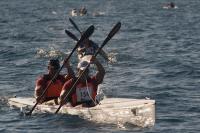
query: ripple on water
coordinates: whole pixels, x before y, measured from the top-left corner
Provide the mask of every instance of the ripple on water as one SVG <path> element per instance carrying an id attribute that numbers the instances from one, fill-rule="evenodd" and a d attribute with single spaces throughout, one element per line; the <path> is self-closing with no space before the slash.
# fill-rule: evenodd
<path id="1" fill-rule="evenodd" d="M 82 31 L 92 24 L 96 27 L 95 31 L 91 38 L 101 44 L 107 34 L 114 24 L 118 21 L 122 21 L 122 26 L 120 30 L 108 43 L 105 47 L 108 51 L 115 49 L 117 62 L 108 66 L 103 63 L 106 69 L 106 75 L 102 86 L 105 94 L 113 97 L 140 98 L 149 97 L 156 100 L 156 124 L 154 128 L 137 130 L 134 126 L 129 130 L 122 130 L 110 125 L 105 125 L 90 123 L 79 118 L 59 115 L 43 114 L 35 114 L 30 117 L 24 117 L 19 115 L 19 110 L 9 108 L 6 104 L 0 103 L 0 122 L 0 132 L 93 132 L 155 132 L 160 133 L 165 132 L 174 133 L 182 133 L 199 132 L 199 125 L 200 79 L 200 66 L 199 53 L 200 49 L 199 45 L 200 25 L 199 9 L 200 1 L 198 0 L 189 1 L 185 0 L 177 0 L 175 4 L 180 8 L 174 10 L 162 8 L 165 2 L 161 1 L 150 1 L 146 2 L 145 0 L 135 1 L 124 0 L 123 2 L 102 0 L 101 2 L 93 1 L 82 1 L 30 0 L 23 1 L 1 0 L 0 17 L 0 62 L 0 73 L 1 77 L 0 84 L 1 95 L 10 97 L 14 95 L 25 96 L 32 96 L 36 77 L 41 74 L 46 72 L 46 64 L 48 59 L 55 56 L 64 56 L 61 54 L 69 54 L 75 43 L 64 33 L 64 29 L 68 29 L 78 37 L 80 37 L 80 35 L 68 20 L 69 12 L 72 8 L 79 8 L 80 5 L 87 5 L 88 15 L 72 17 Z M 75 53 L 71 59 L 74 69 L 77 64 L 77 59 Z M 104 15 L 98 17 L 91 14 L 97 10 Z M 44 53 L 36 53 L 38 49 L 43 49 Z M 56 49 L 50 49 L 51 45 Z"/>

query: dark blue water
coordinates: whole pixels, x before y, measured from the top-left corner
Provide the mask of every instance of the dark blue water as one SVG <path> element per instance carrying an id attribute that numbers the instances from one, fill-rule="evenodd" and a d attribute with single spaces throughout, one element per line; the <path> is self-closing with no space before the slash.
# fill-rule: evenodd
<path id="1" fill-rule="evenodd" d="M 169 1 L 165 0 L 102 0 L 100 1 L 88 0 L 11 0 L 0 0 L 0 73 L 1 77 L 0 82 L 0 96 L 2 100 L 0 102 L 0 132 L 5 133 L 13 132 L 22 133 L 71 132 L 90 133 L 130 132 L 182 133 L 195 133 L 200 132 L 200 108 L 199 104 L 200 100 L 200 32 L 200 19 L 199 0 L 175 0 L 178 9 L 163 9 L 162 6 Z M 120 129 L 113 125 L 97 124 L 86 121 L 74 116 L 43 114 L 35 114 L 30 117 L 25 117 L 21 115 L 19 110 L 11 108 L 6 104 L 6 99 L 15 95 L 20 96 L 33 96 L 35 80 L 40 75 L 46 72 L 46 66 L 47 62 L 50 57 L 39 53 L 38 50 L 53 51 L 59 51 L 63 53 L 69 53 L 75 43 L 64 33 L 64 29 L 68 29 L 80 37 L 79 34 L 68 21 L 70 9 L 79 8 L 84 5 L 88 10 L 88 15 L 80 17 L 72 17 L 81 30 L 86 30 L 92 23 L 96 28 L 92 39 L 101 44 L 111 29 L 120 20 L 122 24 L 120 32 L 104 47 L 107 52 L 112 53 L 116 56 L 117 62 L 113 64 L 102 63 L 107 71 L 103 85 L 103 91 L 109 97 L 143 98 L 148 97 L 156 100 L 156 123 L 154 127 L 150 128 L 127 127 L 126 129 Z M 71 60 L 74 69 L 76 65 L 76 56 L 74 55 Z M 92 14 L 97 11 L 103 14 L 99 16 L 93 16 Z"/>

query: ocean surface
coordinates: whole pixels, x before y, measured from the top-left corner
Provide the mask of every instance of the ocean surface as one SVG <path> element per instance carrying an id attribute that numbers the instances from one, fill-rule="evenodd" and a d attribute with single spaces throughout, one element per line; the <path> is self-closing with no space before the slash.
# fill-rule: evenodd
<path id="1" fill-rule="evenodd" d="M 66 0 L 0 0 L 0 86 L 0 133 L 50 133 L 55 132 L 64 133 L 68 132 L 85 133 L 109 133 L 113 132 L 118 133 L 134 132 L 141 133 L 196 133 L 200 132 L 200 34 L 200 19 L 199 0 L 173 0 L 178 7 L 175 9 L 164 9 L 162 6 L 170 1 L 167 0 Z M 122 23 L 121 29 L 108 43 L 104 48 L 114 59 L 115 63 L 107 63 L 100 56 L 99 58 L 106 69 L 106 73 L 102 89 L 106 97 L 143 98 L 147 97 L 156 100 L 156 122 L 154 127 L 148 128 L 143 128 L 131 126 L 124 129 L 119 128 L 115 125 L 108 125 L 89 122 L 78 117 L 66 115 L 40 114 L 34 114 L 30 117 L 21 115 L 20 110 L 15 108 L 11 108 L 7 103 L 7 99 L 15 96 L 32 97 L 34 92 L 35 81 L 39 75 L 47 72 L 47 63 L 50 58 L 58 57 L 62 60 L 73 49 L 75 42 L 65 34 L 64 30 L 68 29 L 80 39 L 80 34 L 71 24 L 68 19 L 71 17 L 83 32 L 91 25 L 95 25 L 95 31 L 90 38 L 100 45 L 104 40 L 114 25 L 119 21 Z M 70 11 L 74 8 L 80 9 L 83 6 L 87 7 L 88 15 L 82 16 L 70 16 Z M 71 58 L 72 67 L 76 70 L 77 60 L 76 53 Z"/>

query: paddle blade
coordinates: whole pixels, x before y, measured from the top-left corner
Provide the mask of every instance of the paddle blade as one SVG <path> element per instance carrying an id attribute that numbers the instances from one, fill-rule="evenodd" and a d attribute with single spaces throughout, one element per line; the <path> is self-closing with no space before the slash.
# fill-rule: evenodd
<path id="1" fill-rule="evenodd" d="M 79 41 L 77 42 L 79 43 L 90 37 L 93 33 L 94 31 L 94 26 L 92 24 L 82 35 Z"/>
<path id="2" fill-rule="evenodd" d="M 118 22 L 113 28 L 110 32 L 107 37 L 104 41 L 101 47 L 103 47 L 114 35 L 118 32 L 121 27 L 121 22 Z"/>
<path id="3" fill-rule="evenodd" d="M 35 108 L 39 102 L 36 102 L 35 104 L 29 112 L 25 112 L 26 117 L 27 116 L 30 116 Z M 42 97 L 42 96 L 43 95 L 39 96 Z M 46 93 L 46 90 L 45 91 Z M 44 93 L 44 92 L 43 91 L 43 93 Z"/>
<path id="4" fill-rule="evenodd" d="M 23 113 L 26 115 L 24 116 L 31 116 L 32 112 L 33 111 L 31 111 Z"/>
<path id="5" fill-rule="evenodd" d="M 79 40 L 74 34 L 67 30 L 65 30 L 65 33 L 74 40 L 77 41 Z"/>
<path id="6" fill-rule="evenodd" d="M 81 32 L 77 25 L 75 23 L 70 17 L 69 20 L 73 26 L 74 26 L 77 31 L 79 31 L 80 35 L 81 33 Z"/>

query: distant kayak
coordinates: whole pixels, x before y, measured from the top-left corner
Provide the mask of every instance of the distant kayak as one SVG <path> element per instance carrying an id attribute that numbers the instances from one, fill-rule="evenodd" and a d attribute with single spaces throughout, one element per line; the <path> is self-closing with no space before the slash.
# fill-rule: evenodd
<path id="1" fill-rule="evenodd" d="M 163 9 L 177 9 L 178 7 L 174 4 L 176 3 L 171 2 L 163 6 Z"/>

